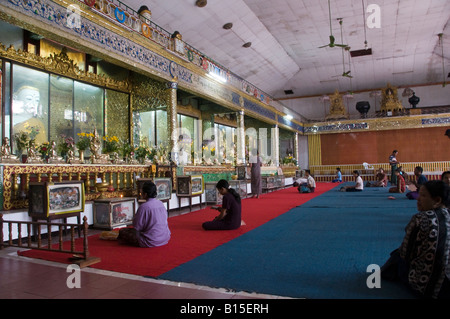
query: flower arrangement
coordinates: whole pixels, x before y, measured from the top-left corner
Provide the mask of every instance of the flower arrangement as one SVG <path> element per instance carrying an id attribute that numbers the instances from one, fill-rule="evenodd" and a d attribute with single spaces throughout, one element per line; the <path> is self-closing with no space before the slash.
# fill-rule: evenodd
<path id="1" fill-rule="evenodd" d="M 58 151 L 63 155 L 67 154 L 69 151 L 70 150 L 74 151 L 75 142 L 73 138 L 74 137 L 70 137 L 63 134 L 61 134 L 60 137 L 60 141 L 58 144 Z"/>
<path id="2" fill-rule="evenodd" d="M 119 149 L 119 140 L 117 136 L 109 136 L 107 135 L 103 137 L 105 147 L 103 148 L 103 152 L 106 153 L 110 153 L 117 152 Z"/>
<path id="3" fill-rule="evenodd" d="M 123 157 L 126 158 L 132 157 L 134 154 L 135 149 L 132 144 L 128 141 L 125 141 L 120 144 L 122 144 L 120 148 L 120 149 L 122 152 Z"/>
<path id="4" fill-rule="evenodd" d="M 295 166 L 296 162 L 296 161 L 290 153 L 289 155 L 283 158 L 282 163 L 286 165 L 287 164 L 294 164 Z"/>
<path id="5" fill-rule="evenodd" d="M 28 132 L 20 131 L 20 132 L 15 134 L 14 137 L 16 144 L 18 153 L 21 154 L 22 154 L 24 150 L 28 147 L 30 139 L 29 136 Z"/>
<path id="6" fill-rule="evenodd" d="M 90 145 L 90 138 L 94 136 L 92 133 L 77 133 L 77 134 L 79 138 L 77 143 L 75 144 L 78 149 L 79 150 L 83 151 L 87 149 Z"/>
<path id="7" fill-rule="evenodd" d="M 136 148 L 135 149 L 135 155 L 138 160 L 144 160 L 151 155 L 151 151 L 149 147 L 140 146 Z"/>
<path id="8" fill-rule="evenodd" d="M 155 159 L 156 159 L 157 162 L 161 164 L 164 164 L 169 162 L 169 153 L 168 146 L 165 146 L 162 142 L 156 149 L 151 152 L 150 157 L 150 158 Z"/>
<path id="9" fill-rule="evenodd" d="M 49 142 L 45 142 L 38 146 L 38 151 L 41 155 L 42 158 L 50 157 L 52 150 L 52 148 Z"/>
<path id="10" fill-rule="evenodd" d="M 30 141 L 35 139 L 35 138 L 39 133 L 39 129 L 37 126 L 33 126 L 25 125 L 26 130 L 14 134 L 14 138 L 16 142 L 17 149 L 19 154 L 22 154 L 24 150 L 28 149 L 29 143 Z"/>

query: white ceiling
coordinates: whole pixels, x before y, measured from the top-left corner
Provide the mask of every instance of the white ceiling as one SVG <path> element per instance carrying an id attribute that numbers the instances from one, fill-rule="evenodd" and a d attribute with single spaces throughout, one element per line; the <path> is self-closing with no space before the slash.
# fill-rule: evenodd
<path id="1" fill-rule="evenodd" d="M 330 0 L 332 32 L 336 39 L 335 43 L 341 43 L 341 31 L 338 18 L 342 18 L 343 42 L 355 50 L 364 49 L 365 36 L 374 54 L 370 56 L 349 58 L 348 52 L 344 51 L 345 71 L 349 71 L 349 60 L 352 79 L 340 76 L 344 72 L 341 48 L 317 48 L 329 43 L 330 30 L 328 0 L 208 0 L 207 6 L 200 8 L 195 5 L 196 0 L 120 0 L 137 11 L 141 5 L 147 5 L 152 12 L 152 21 L 170 32 L 179 31 L 186 42 L 238 75 L 276 98 L 295 97 L 327 94 L 335 91 L 351 91 L 368 90 L 383 87 L 389 82 L 396 86 L 427 84 L 443 81 L 442 50 L 438 35 L 443 32 L 445 78 L 450 71 L 450 0 Z M 364 20 L 363 11 L 371 4 L 377 4 L 380 9 L 381 28 L 370 28 L 364 23 L 374 11 L 366 12 Z M 228 22 L 233 23 L 233 28 L 227 31 L 221 27 Z M 253 42 L 250 48 L 241 47 L 245 42 Z M 283 90 L 292 90 L 294 95 L 286 95 Z"/>

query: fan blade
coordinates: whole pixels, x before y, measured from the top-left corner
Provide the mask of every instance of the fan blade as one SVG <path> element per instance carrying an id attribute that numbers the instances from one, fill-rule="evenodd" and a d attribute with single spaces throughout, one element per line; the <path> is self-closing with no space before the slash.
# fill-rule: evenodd
<path id="1" fill-rule="evenodd" d="M 323 48 L 331 46 L 328 44 L 326 45 L 324 45 L 317 48 Z"/>
<path id="2" fill-rule="evenodd" d="M 340 44 L 334 44 L 334 46 L 343 47 L 341 48 L 346 48 L 347 46 L 348 45 Z"/>

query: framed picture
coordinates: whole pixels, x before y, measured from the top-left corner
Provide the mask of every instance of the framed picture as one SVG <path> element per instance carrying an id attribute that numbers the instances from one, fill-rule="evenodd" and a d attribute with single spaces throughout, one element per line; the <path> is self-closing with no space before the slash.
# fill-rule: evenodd
<path id="1" fill-rule="evenodd" d="M 204 186 L 203 177 L 202 175 L 193 175 L 191 176 L 192 190 L 192 195 L 197 195 L 202 194 L 204 190 Z"/>
<path id="2" fill-rule="evenodd" d="M 94 200 L 94 205 L 93 209 L 94 221 L 93 226 L 97 228 L 106 229 L 112 229 L 117 227 L 124 226 L 132 224 L 133 219 L 135 214 L 135 198 L 110 198 L 106 199 L 100 199 Z"/>
<path id="3" fill-rule="evenodd" d="M 84 211 L 85 202 L 84 183 L 83 181 L 69 181 L 65 182 L 29 182 L 29 216 L 37 218 L 48 218 L 57 215 L 63 219 L 66 214 L 78 213 Z"/>
<path id="4" fill-rule="evenodd" d="M 164 200 L 169 200 L 171 199 L 172 191 L 172 179 L 170 178 L 155 178 L 154 181 L 155 184 L 157 189 L 157 198 L 163 201 Z"/>
<path id="5" fill-rule="evenodd" d="M 142 188 L 146 181 L 151 181 L 156 184 L 157 192 L 157 198 L 162 201 L 170 200 L 171 199 L 172 191 L 172 179 L 170 178 L 139 178 L 135 181 L 137 182 L 138 194 L 138 199 L 139 201 L 143 201 Z"/>

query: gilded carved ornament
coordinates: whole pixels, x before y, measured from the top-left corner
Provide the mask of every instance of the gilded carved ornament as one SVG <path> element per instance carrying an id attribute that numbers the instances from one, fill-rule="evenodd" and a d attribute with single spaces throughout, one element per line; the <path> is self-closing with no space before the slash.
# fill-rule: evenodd
<path id="1" fill-rule="evenodd" d="M 79 69 L 78 65 L 71 60 L 68 56 L 64 47 L 60 53 L 56 53 L 52 54 L 48 57 L 44 57 L 24 51 L 20 49 L 16 50 L 13 45 L 7 48 L 4 44 L 0 43 L 0 57 L 8 59 L 41 69 L 56 74 L 100 86 L 125 92 L 131 92 L 131 84 L 127 81 L 118 81 L 106 76 L 83 71 Z"/>

